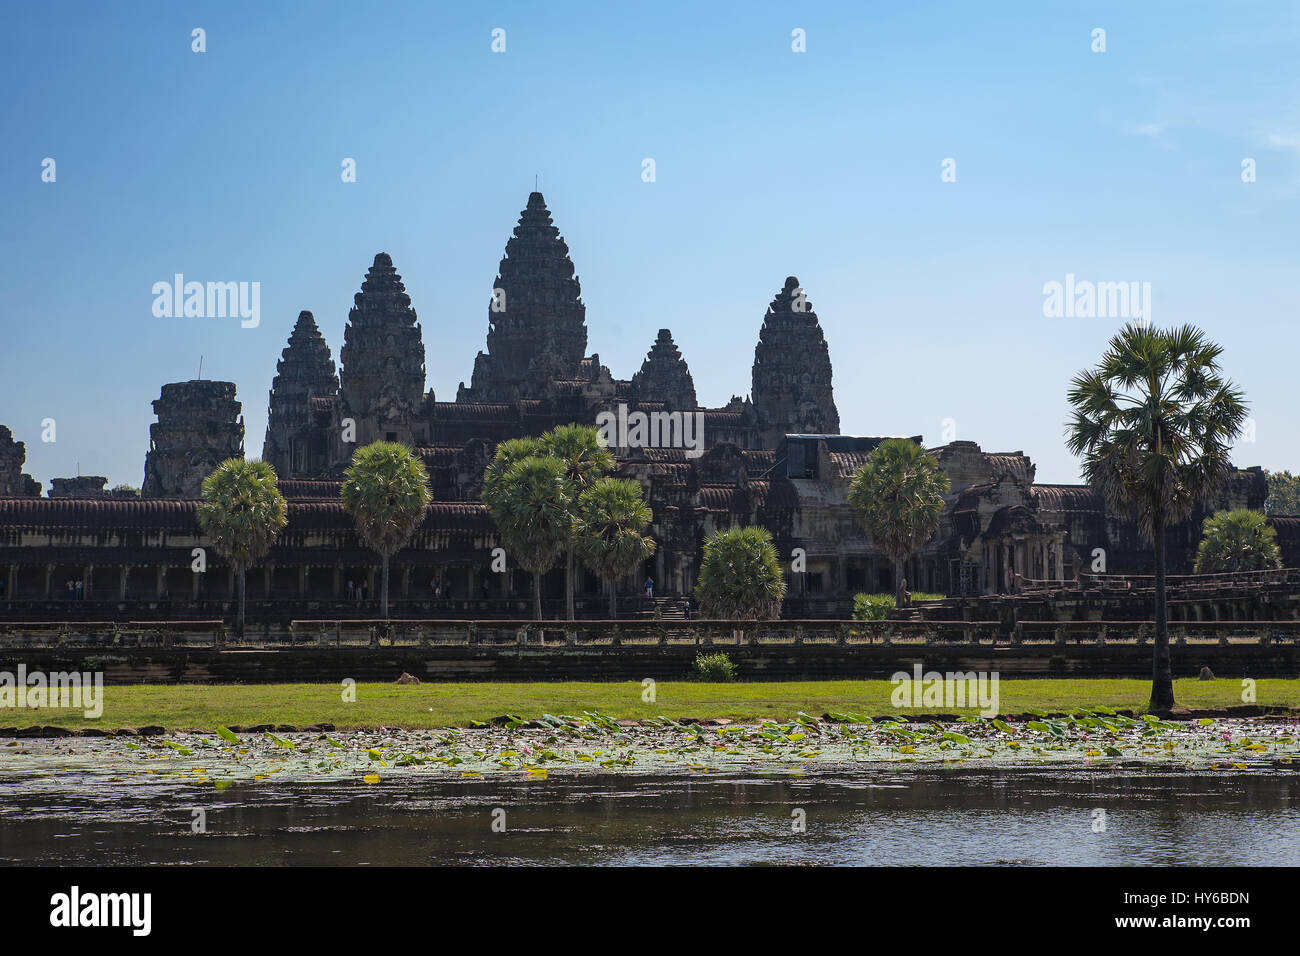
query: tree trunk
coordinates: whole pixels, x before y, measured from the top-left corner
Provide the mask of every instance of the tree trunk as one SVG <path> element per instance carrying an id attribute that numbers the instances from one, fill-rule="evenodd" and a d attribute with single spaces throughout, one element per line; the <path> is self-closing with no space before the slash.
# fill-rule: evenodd
<path id="1" fill-rule="evenodd" d="M 540 571 L 533 572 L 534 592 L 534 599 L 535 619 L 541 622 L 542 618 L 541 586 L 542 578 Z"/>
<path id="2" fill-rule="evenodd" d="M 568 544 L 566 562 L 565 584 L 566 590 L 566 619 L 570 621 L 575 620 L 574 601 L 574 543 L 571 538 Z"/>
<path id="3" fill-rule="evenodd" d="M 609 618 L 612 620 L 617 617 L 617 578 L 608 578 L 609 594 Z"/>
<path id="4" fill-rule="evenodd" d="M 1175 703 L 1173 690 L 1167 614 L 1166 589 L 1166 550 L 1165 529 L 1162 521 L 1158 521 L 1153 530 L 1155 556 L 1155 635 L 1153 653 L 1153 682 L 1149 708 L 1153 712 L 1170 710 Z"/>
<path id="5" fill-rule="evenodd" d="M 385 554 L 382 557 L 381 603 L 381 612 L 386 622 L 389 616 L 388 593 L 389 595 L 389 569 L 390 559 L 389 555 Z"/>
<path id="6" fill-rule="evenodd" d="M 236 636 L 242 642 L 245 632 L 246 583 L 246 568 L 244 563 L 240 562 L 238 566 L 238 592 Z"/>

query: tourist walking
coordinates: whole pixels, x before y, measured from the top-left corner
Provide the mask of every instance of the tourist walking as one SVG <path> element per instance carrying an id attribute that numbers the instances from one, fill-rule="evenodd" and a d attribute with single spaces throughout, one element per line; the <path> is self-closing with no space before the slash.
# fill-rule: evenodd
<path id="1" fill-rule="evenodd" d="M 652 578 L 648 577 L 645 583 L 645 595 L 647 599 L 653 599 L 654 582 Z"/>

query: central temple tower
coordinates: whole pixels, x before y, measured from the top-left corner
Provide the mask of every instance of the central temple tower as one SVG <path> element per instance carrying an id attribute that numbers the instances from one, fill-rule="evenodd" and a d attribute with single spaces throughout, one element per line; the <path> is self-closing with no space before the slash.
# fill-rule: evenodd
<path id="1" fill-rule="evenodd" d="M 490 301 L 487 351 L 477 355 L 469 389 L 462 384 L 456 401 L 497 403 L 544 397 L 551 381 L 578 379 L 588 342 L 580 284 L 567 245 L 554 225 L 541 192 L 532 192 L 506 247 Z"/>

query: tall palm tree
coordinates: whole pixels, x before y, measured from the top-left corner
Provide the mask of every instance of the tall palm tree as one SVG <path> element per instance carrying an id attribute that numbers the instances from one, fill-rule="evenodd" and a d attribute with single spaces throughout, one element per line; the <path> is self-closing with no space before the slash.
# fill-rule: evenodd
<path id="1" fill-rule="evenodd" d="M 568 500 L 575 505 L 584 490 L 599 478 L 611 471 L 614 465 L 613 455 L 600 441 L 596 427 L 570 424 L 557 427 L 541 436 L 539 444 L 542 453 L 556 458 L 564 463 Z M 576 512 L 571 515 L 572 519 L 566 547 L 565 583 L 567 620 L 574 620 L 574 561 L 579 525 Z"/>
<path id="2" fill-rule="evenodd" d="M 931 538 L 938 529 L 950 482 L 936 458 L 908 439 L 894 438 L 882 441 L 852 478 L 848 499 L 873 541 L 894 562 L 894 588 L 901 588 L 904 562 Z"/>
<path id="3" fill-rule="evenodd" d="M 770 531 L 758 526 L 732 528 L 717 532 L 705 542 L 695 594 L 703 617 L 736 620 L 761 620 L 778 618 L 786 584 Z"/>
<path id="4" fill-rule="evenodd" d="M 581 493 L 579 500 L 580 534 L 577 540 L 577 551 L 584 564 L 593 572 L 606 581 L 609 591 L 609 615 L 611 619 L 617 617 L 617 582 L 655 552 L 655 541 L 641 532 L 653 519 L 652 511 L 643 498 L 641 486 L 634 481 L 603 477 L 596 480 Z"/>
<path id="5" fill-rule="evenodd" d="M 1229 447 L 1240 431 L 1248 412 L 1240 391 L 1220 375 L 1218 360 L 1223 350 L 1190 324 L 1164 331 L 1131 323 L 1111 339 L 1098 367 L 1073 378 L 1067 397 L 1075 410 L 1068 427 L 1068 448 L 1083 459 L 1083 475 L 1114 511 L 1136 509 L 1140 527 L 1153 543 L 1155 569 L 1156 629 L 1153 653 L 1153 681 L 1150 710 L 1164 713 L 1175 707 L 1168 636 L 1166 594 L 1166 527 L 1184 518 L 1220 486 L 1230 472 Z"/>
<path id="6" fill-rule="evenodd" d="M 485 486 L 485 501 L 497 525 L 504 545 L 520 566 L 533 575 L 535 619 L 542 620 L 541 576 L 553 567 L 569 537 L 572 524 L 571 505 L 567 495 L 564 462 L 549 456 L 525 456 L 516 461 L 494 478 L 490 486 Z"/>
<path id="7" fill-rule="evenodd" d="M 276 472 L 269 463 L 231 458 L 219 464 L 202 482 L 202 502 L 198 505 L 197 515 L 200 526 L 216 550 L 234 563 L 238 581 L 237 637 L 242 638 L 245 632 L 246 572 L 248 565 L 265 556 L 278 534 L 287 524 L 287 508 L 285 500 L 278 488 Z"/>
<path id="8" fill-rule="evenodd" d="M 358 449 L 345 473 L 341 494 L 343 506 L 353 517 L 359 536 L 366 545 L 380 554 L 382 562 L 381 613 L 386 620 L 389 614 L 389 570 L 391 557 L 408 543 L 424 517 L 432 498 L 427 471 L 423 463 L 408 446 L 393 442 L 375 442 Z"/>

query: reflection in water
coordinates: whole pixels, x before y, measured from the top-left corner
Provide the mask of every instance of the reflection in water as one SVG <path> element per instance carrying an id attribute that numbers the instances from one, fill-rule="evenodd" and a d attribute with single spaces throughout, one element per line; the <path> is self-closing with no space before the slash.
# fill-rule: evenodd
<path id="1" fill-rule="evenodd" d="M 0 812 L 0 862 L 54 864 L 426 865 L 431 864 L 876 864 L 971 865 L 997 863 L 1096 865 L 1300 865 L 1300 775 L 980 771 L 947 770 L 814 773 L 795 777 L 690 778 L 671 776 L 455 781 L 396 779 L 371 786 L 352 782 L 271 785 L 269 781 L 234 785 L 223 791 L 181 784 L 90 787 L 91 779 L 59 774 L 24 780 L 21 788 L 6 785 Z M 195 808 L 206 811 L 206 834 L 192 833 Z M 797 808 L 806 813 L 806 833 L 793 832 Z M 492 830 L 497 808 L 504 811 L 504 833 Z M 1094 832 L 1097 810 L 1105 810 L 1105 832 Z"/>

